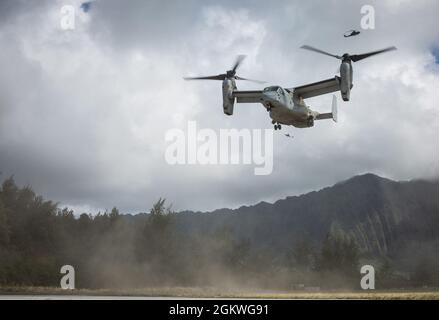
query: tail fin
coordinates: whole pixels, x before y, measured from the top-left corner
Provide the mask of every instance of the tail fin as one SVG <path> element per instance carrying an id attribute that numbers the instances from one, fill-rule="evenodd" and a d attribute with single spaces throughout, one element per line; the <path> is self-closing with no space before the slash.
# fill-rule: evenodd
<path id="1" fill-rule="evenodd" d="M 337 104 L 337 99 L 335 95 L 333 95 L 332 106 L 332 112 L 330 113 L 322 113 L 316 116 L 315 120 L 333 119 L 334 123 L 338 121 Z"/>
<path id="2" fill-rule="evenodd" d="M 334 122 L 338 122 L 338 114 L 337 103 L 337 99 L 335 95 L 333 95 L 332 104 L 332 118 Z"/>

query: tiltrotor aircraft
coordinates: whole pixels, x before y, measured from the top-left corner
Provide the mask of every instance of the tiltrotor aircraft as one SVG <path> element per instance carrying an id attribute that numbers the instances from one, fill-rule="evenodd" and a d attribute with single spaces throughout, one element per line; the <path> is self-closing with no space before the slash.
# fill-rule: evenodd
<path id="1" fill-rule="evenodd" d="M 350 97 L 350 91 L 353 86 L 352 81 L 353 73 L 352 62 L 356 62 L 371 56 L 396 49 L 395 47 L 391 47 L 377 51 L 356 55 L 351 55 L 346 53 L 341 56 L 331 54 L 321 50 L 308 46 L 302 46 L 301 48 L 330 56 L 341 60 L 340 71 L 340 76 L 317 82 L 293 88 L 283 88 L 279 86 L 269 86 L 262 90 L 241 91 L 237 89 L 236 80 L 245 80 L 260 83 L 265 83 L 260 81 L 244 78 L 236 75 L 236 71 L 244 59 L 245 55 L 239 55 L 232 69 L 223 74 L 213 76 L 195 77 L 185 77 L 184 80 L 219 80 L 223 81 L 222 85 L 223 95 L 223 110 L 226 115 L 232 115 L 234 110 L 234 103 L 261 103 L 267 110 L 274 126 L 275 130 L 281 129 L 281 125 L 291 125 L 298 128 L 314 127 L 314 120 L 333 119 L 336 123 L 337 119 L 337 104 L 336 97 L 333 95 L 332 106 L 332 111 L 329 113 L 319 113 L 310 109 L 306 104 L 304 99 L 322 95 L 333 92 L 340 91 L 344 101 L 349 101 Z"/>

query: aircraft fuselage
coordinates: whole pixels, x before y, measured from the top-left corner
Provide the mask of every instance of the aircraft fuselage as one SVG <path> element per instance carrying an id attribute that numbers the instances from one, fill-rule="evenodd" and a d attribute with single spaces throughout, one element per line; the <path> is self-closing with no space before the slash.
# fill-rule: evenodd
<path id="1" fill-rule="evenodd" d="M 292 95 L 283 88 L 278 86 L 273 86 L 264 89 L 261 102 L 269 113 L 270 117 L 273 121 L 275 123 L 294 126 L 299 128 L 312 127 L 313 125 L 314 117 L 318 114 L 307 107 L 304 101 L 295 100 Z"/>

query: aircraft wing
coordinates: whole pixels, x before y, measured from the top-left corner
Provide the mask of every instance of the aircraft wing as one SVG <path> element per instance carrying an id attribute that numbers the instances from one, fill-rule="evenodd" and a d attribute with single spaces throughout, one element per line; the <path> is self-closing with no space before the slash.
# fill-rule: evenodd
<path id="1" fill-rule="evenodd" d="M 301 86 L 287 89 L 290 92 L 296 97 L 305 99 L 333 92 L 340 90 L 340 79 L 337 75 L 333 78 Z"/>
<path id="2" fill-rule="evenodd" d="M 254 90 L 252 91 L 233 91 L 233 97 L 237 98 L 237 103 L 258 103 L 262 102 L 262 91 L 258 91 Z"/>

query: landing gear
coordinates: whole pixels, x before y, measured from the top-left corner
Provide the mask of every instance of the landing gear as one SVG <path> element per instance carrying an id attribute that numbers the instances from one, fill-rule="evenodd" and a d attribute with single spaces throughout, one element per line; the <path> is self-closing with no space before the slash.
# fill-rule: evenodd
<path id="1" fill-rule="evenodd" d="M 272 120 L 272 124 L 274 125 L 274 130 L 281 130 L 281 124 L 280 124 L 274 120 Z"/>

